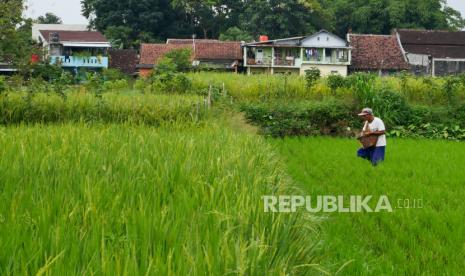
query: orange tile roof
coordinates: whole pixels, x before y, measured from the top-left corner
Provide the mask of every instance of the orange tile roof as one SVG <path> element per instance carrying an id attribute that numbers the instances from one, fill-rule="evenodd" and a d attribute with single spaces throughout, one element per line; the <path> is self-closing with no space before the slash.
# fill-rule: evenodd
<path id="1" fill-rule="evenodd" d="M 379 70 L 379 69 L 392 70 L 404 70 L 409 68 L 409 64 L 405 61 L 403 53 L 395 35 L 375 35 L 353 34 L 349 34 L 349 42 L 352 49 L 352 63 L 350 67 L 354 69 Z"/>
<path id="2" fill-rule="evenodd" d="M 140 64 L 155 64 L 159 59 L 172 50 L 186 48 L 191 49 L 193 53 L 193 59 L 202 60 L 242 60 L 242 51 L 240 42 L 221 42 L 217 41 L 201 42 L 196 41 L 194 50 L 193 44 L 186 44 L 182 43 L 178 44 L 141 44 Z"/>

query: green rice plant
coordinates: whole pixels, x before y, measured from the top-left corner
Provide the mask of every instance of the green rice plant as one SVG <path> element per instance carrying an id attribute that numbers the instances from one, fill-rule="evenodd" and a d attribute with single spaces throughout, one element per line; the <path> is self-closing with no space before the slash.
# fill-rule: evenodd
<path id="1" fill-rule="evenodd" d="M 130 122 L 138 124 L 158 125 L 165 121 L 172 122 L 178 121 L 193 122 L 206 116 L 205 110 L 200 107 L 203 97 L 192 95 L 147 95 L 136 93 L 127 94 L 117 93 L 104 93 L 98 98 L 91 94 L 83 92 L 68 92 L 65 99 L 57 94 L 38 93 L 34 94 L 21 92 L 0 95 L 0 124 L 36 123 L 77 122 L 83 121 L 88 122 L 119 123 Z"/>
<path id="2" fill-rule="evenodd" d="M 35 274 L 62 275 L 102 274 L 111 275 L 214 275 L 233 274 L 250 275 L 307 274 L 318 271 L 320 257 L 317 253 L 319 232 L 314 218 L 302 213 L 264 213 L 262 195 L 294 193 L 277 155 L 260 137 L 228 128 L 226 123 L 212 123 L 207 126 L 190 126 L 183 123 L 156 128 L 131 124 L 103 125 L 68 124 L 0 127 L 0 245 L 0 275 Z"/>
<path id="3" fill-rule="evenodd" d="M 303 195 L 309 195 L 313 198 L 318 195 L 342 195 L 346 198 L 351 195 L 372 196 L 377 199 L 380 195 L 387 195 L 394 212 L 368 213 L 325 213 L 327 219 L 322 222 L 323 236 L 326 242 L 322 252 L 328 256 L 322 264 L 330 270 L 334 270 L 348 262 L 342 274 L 349 275 L 465 275 L 464 259 L 465 207 L 462 200 L 465 194 L 463 162 L 465 154 L 465 146 L 460 142 L 414 139 L 387 139 L 386 160 L 375 168 L 367 161 L 356 157 L 356 151 L 360 144 L 354 139 L 341 139 L 323 137 L 275 139 L 270 141 L 281 154 L 287 165 L 288 172 L 303 191 Z M 422 199 L 422 207 L 417 203 Z"/>
<path id="4" fill-rule="evenodd" d="M 211 85 L 222 87 L 224 85 L 229 94 L 239 101 L 245 101 L 261 99 L 280 98 L 304 98 L 310 96 L 310 94 L 306 87 L 306 83 L 304 78 L 296 75 L 268 75 L 264 74 L 247 76 L 248 75 L 225 73 L 198 72 L 188 74 L 188 77 L 193 81 L 192 89 L 195 91 L 199 91 L 203 90 Z"/>

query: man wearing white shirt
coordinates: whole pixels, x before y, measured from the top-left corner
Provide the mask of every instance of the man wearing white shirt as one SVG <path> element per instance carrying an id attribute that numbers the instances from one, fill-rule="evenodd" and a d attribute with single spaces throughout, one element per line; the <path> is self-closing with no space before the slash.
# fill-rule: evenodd
<path id="1" fill-rule="evenodd" d="M 377 141 L 375 146 L 364 148 L 360 148 L 357 153 L 358 156 L 365 159 L 370 160 L 373 165 L 377 165 L 379 162 L 384 161 L 385 155 L 386 139 L 384 122 L 379 118 L 374 116 L 373 112 L 371 108 L 364 108 L 360 114 L 357 114 L 365 121 L 367 129 L 364 131 L 363 135 L 368 136 L 374 135 L 378 137 Z"/>

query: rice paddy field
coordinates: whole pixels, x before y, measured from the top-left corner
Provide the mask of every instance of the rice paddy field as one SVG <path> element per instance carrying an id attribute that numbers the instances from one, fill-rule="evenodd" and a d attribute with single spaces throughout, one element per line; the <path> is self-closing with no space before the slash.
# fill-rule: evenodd
<path id="1" fill-rule="evenodd" d="M 7 275 L 97 275 L 200 275 L 245 274 L 252 275 L 296 273 L 306 273 L 318 266 L 318 256 L 313 252 L 318 240 L 318 229 L 314 220 L 304 214 L 264 214 L 260 196 L 265 194 L 285 193 L 292 188 L 280 161 L 271 147 L 260 137 L 228 127 L 229 123 L 216 120 L 203 125 L 195 124 L 169 124 L 157 127 L 126 124 L 53 124 L 17 125 L 0 128 L 0 275 Z"/>
<path id="2" fill-rule="evenodd" d="M 465 148 L 464 143 L 427 140 L 411 140 L 389 139 L 386 151 L 387 161 L 376 167 L 372 167 L 367 161 L 355 158 L 358 143 L 349 139 L 323 138 L 288 138 L 271 141 L 280 153 L 287 166 L 287 170 L 304 195 L 372 195 L 376 197 L 387 195 L 393 208 L 393 212 L 368 213 L 325 213 L 322 222 L 324 266 L 331 271 L 349 261 L 343 272 L 348 275 L 463 275 L 465 271 L 465 206 L 463 202 L 465 195 L 465 171 L 463 167 Z"/>
<path id="3" fill-rule="evenodd" d="M 210 110 L 203 96 L 188 94 L 105 93 L 101 97 L 77 91 L 66 94 L 66 99 L 54 94 L 37 93 L 31 98 L 24 92 L 0 94 L 0 275 L 345 275 L 465 275 L 465 171 L 463 165 L 464 143 L 438 140 L 388 139 L 387 160 L 376 168 L 355 156 L 358 145 L 355 139 L 321 137 L 272 139 L 258 135 L 258 130 L 244 122 L 244 117 L 222 103 Z M 357 195 L 388 196 L 395 211 L 376 213 L 266 213 L 263 201 L 264 195 Z"/>

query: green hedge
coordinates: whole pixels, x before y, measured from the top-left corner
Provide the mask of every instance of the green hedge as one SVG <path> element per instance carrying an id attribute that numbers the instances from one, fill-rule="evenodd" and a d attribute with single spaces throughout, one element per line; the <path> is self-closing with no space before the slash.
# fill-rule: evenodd
<path id="1" fill-rule="evenodd" d="M 321 101 L 286 101 L 251 102 L 240 105 L 240 110 L 244 112 L 246 117 L 249 122 L 260 127 L 262 134 L 275 137 L 294 136 L 329 135 L 338 136 L 354 136 L 359 132 L 362 126 L 362 121 L 356 116 L 363 106 L 356 102 L 348 102 L 332 98 Z M 376 116 L 382 118 L 386 125 L 388 135 L 410 137 L 444 138 L 451 139 L 465 139 L 465 105 L 436 107 L 409 105 L 399 96 L 388 91 L 381 91 L 373 101 L 373 108 Z"/>
<path id="2" fill-rule="evenodd" d="M 280 137 L 285 136 L 326 134 L 331 135 L 347 135 L 348 127 L 354 124 L 354 120 L 351 115 L 351 107 L 341 101 L 335 100 L 329 100 L 320 102 L 310 101 L 293 102 L 284 104 L 280 102 L 254 103 L 249 103 L 241 105 L 240 109 L 244 112 L 248 121 L 261 127 L 263 134 L 267 135 Z"/>

